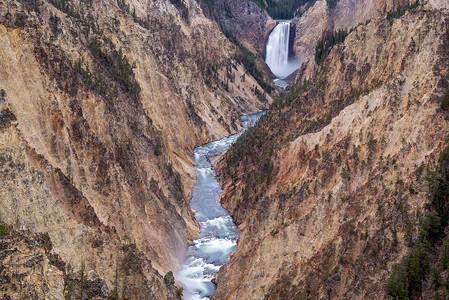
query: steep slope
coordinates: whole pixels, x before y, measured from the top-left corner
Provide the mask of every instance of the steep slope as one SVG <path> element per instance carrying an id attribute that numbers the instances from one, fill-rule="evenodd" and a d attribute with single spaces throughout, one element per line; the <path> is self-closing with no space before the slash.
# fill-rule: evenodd
<path id="1" fill-rule="evenodd" d="M 266 40 L 270 32 L 275 26 L 276 22 L 269 17 L 267 13 L 250 0 L 237 1 L 235 0 L 201 0 L 199 2 L 206 16 L 211 19 L 216 21 L 224 35 L 238 48 L 234 58 L 245 67 L 248 72 L 259 84 L 263 89 L 270 93 L 275 89 L 272 81 L 269 77 L 273 76 L 264 61 L 265 55 L 265 46 Z"/>
<path id="2" fill-rule="evenodd" d="M 349 29 L 356 26 L 360 23 L 363 23 L 370 19 L 379 17 L 398 7 L 409 3 L 409 0 L 383 0 L 379 1 L 365 0 L 337 0 L 333 1 L 329 0 L 318 0 L 298 19 L 294 21 L 296 28 L 294 48 L 297 58 L 302 61 L 308 60 L 314 52 L 316 43 L 326 31 L 330 31 L 344 29 Z"/>
<path id="3" fill-rule="evenodd" d="M 207 14 L 216 19 L 224 31 L 233 36 L 248 49 L 255 53 L 258 53 L 262 58 L 264 55 L 266 38 L 275 25 L 275 21 L 264 11 L 253 2 L 249 0 L 244 1 L 228 0 L 216 0 L 210 1 L 202 0 L 204 8 Z"/>
<path id="4" fill-rule="evenodd" d="M 380 299 L 385 297 L 385 285 L 393 265 L 403 257 L 416 239 L 418 227 L 429 190 L 425 169 L 432 170 L 439 153 L 446 147 L 449 128 L 447 111 L 441 109 L 442 97 L 447 94 L 449 61 L 449 12 L 421 9 L 407 12 L 402 18 L 390 21 L 385 18 L 379 18 L 359 27 L 347 37 L 344 43 L 334 47 L 322 65 L 317 66 L 314 59 L 303 65 L 296 82 L 251 131 L 237 142 L 218 164 L 225 189 L 221 201 L 233 216 L 241 232 L 237 250 L 232 255 L 230 264 L 221 269 L 217 277 L 218 287 L 213 299 L 318 299 L 323 298 Z"/>
<path id="5" fill-rule="evenodd" d="M 195 178 L 190 156 L 194 147 L 204 142 L 236 132 L 240 127 L 240 114 L 264 108 L 272 100 L 235 59 L 236 47 L 222 35 L 216 23 L 206 18 L 195 1 L 180 2 L 156 1 L 73 1 L 59 0 L 43 1 L 0 1 L 0 103 L 1 117 L 0 140 L 1 148 L 0 219 L 16 228 L 47 233 L 54 246 L 53 251 L 78 271 L 84 263 L 87 272 L 91 270 L 106 280 L 111 292 L 113 283 L 119 280 L 120 292 L 129 297 L 129 293 L 145 298 L 152 295 L 161 299 L 179 297 L 170 277 L 166 293 L 150 282 L 161 282 L 161 274 L 176 268 L 184 256 L 188 242 L 198 230 L 188 203 Z M 135 263 L 116 272 L 116 266 L 126 260 L 129 247 L 133 249 Z M 125 284 L 128 278 L 135 278 L 133 284 Z M 150 289 L 136 288 L 142 283 Z M 132 269 L 133 265 L 144 266 Z"/>

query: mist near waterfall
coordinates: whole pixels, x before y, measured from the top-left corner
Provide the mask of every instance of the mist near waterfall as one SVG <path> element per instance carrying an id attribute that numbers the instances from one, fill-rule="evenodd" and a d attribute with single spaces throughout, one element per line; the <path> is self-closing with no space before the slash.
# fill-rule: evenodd
<path id="1" fill-rule="evenodd" d="M 273 30 L 270 35 L 267 42 L 266 49 L 266 57 L 265 61 L 274 75 L 281 79 L 283 79 L 292 73 L 300 67 L 301 63 L 297 59 L 293 57 L 289 57 L 289 43 L 290 35 L 291 21 L 281 21 Z"/>

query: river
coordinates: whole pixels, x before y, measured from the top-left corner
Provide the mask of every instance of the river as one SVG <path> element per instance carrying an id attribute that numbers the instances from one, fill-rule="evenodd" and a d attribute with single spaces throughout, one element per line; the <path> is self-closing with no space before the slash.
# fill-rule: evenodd
<path id="1" fill-rule="evenodd" d="M 219 196 L 222 190 L 216 178 L 216 174 L 211 165 L 209 158 L 220 154 L 229 148 L 243 132 L 256 123 L 263 114 L 264 112 L 242 116 L 242 130 L 238 133 L 222 139 L 197 147 L 194 152 L 194 160 L 197 173 L 197 182 L 193 190 L 192 197 L 190 204 L 192 209 L 196 211 L 195 217 L 200 226 L 201 231 L 199 236 L 194 241 L 194 245 L 188 248 L 188 256 L 183 263 L 181 268 L 176 274 L 176 279 L 182 283 L 184 300 L 202 300 L 209 299 L 216 290 L 215 285 L 212 281 L 220 267 L 228 263 L 232 252 L 236 249 L 239 233 L 229 213 L 218 202 Z"/>

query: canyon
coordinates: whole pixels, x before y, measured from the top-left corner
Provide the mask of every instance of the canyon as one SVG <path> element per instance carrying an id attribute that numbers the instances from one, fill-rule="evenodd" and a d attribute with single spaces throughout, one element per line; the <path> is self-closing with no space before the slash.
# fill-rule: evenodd
<path id="1" fill-rule="evenodd" d="M 216 23 L 205 18 L 196 2 L 188 3 L 188 16 L 183 15 L 181 9 L 166 1 L 139 1 L 126 3 L 111 1 L 1 1 L 0 6 L 0 74 L 2 123 L 0 141 L 2 178 L 0 190 L 0 219 L 17 230 L 46 233 L 53 245 L 46 255 L 58 255 L 71 272 L 78 274 L 82 268 L 102 279 L 110 293 L 96 295 L 100 298 L 109 297 L 114 285 L 122 297 L 172 299 L 181 297 L 171 272 L 178 268 L 185 255 L 188 244 L 199 232 L 189 202 L 196 175 L 191 157 L 194 147 L 211 140 L 237 132 L 240 128 L 240 114 L 265 109 L 272 99 L 234 58 L 237 50 L 221 33 Z M 15 271 L 12 261 L 2 269 L 2 295 L 15 295 L 19 297 L 34 293 L 45 298 L 60 299 L 62 288 L 67 296 L 82 288 L 83 282 L 70 283 L 68 270 L 53 273 L 59 283 L 65 277 L 65 284 L 58 289 L 40 289 L 46 277 L 38 278 L 31 272 Z M 15 278 L 28 281 L 27 288 L 14 292 Z M 3 251 L 14 249 L 13 243 L 4 245 Z M 41 256 L 42 264 L 49 259 Z"/>
<path id="2" fill-rule="evenodd" d="M 447 146 L 446 140 L 448 133 L 447 112 L 441 108 L 447 85 L 449 43 L 447 10 L 438 12 L 429 3 L 396 19 L 377 18 L 356 27 L 340 45 L 334 46 L 321 65 L 312 58 L 302 66 L 294 84 L 277 100 L 261 121 L 240 140 L 217 163 L 224 190 L 221 201 L 231 213 L 241 233 L 237 250 L 232 254 L 230 263 L 222 268 L 217 277 L 218 287 L 213 299 L 238 299 L 251 295 L 250 299 L 379 299 L 386 298 L 385 286 L 392 267 L 406 255 L 410 237 L 418 237 L 419 224 L 426 206 L 430 187 L 425 179 L 437 163 L 439 155 Z M 437 291 L 424 287 L 426 292 L 422 297 L 432 299 Z M 444 299 L 446 292 L 436 289 Z"/>
<path id="3" fill-rule="evenodd" d="M 302 65 L 285 91 L 273 86 L 273 74 L 264 61 L 268 36 L 278 24 L 257 1 L 213 0 L 208 1 L 178 0 L 8 0 L 0 3 L 0 296 L 9 299 L 182 299 L 183 291 L 177 273 L 201 229 L 190 204 L 197 179 L 193 150 L 199 146 L 235 134 L 242 129 L 241 115 L 267 110 L 258 123 L 242 135 L 229 150 L 211 160 L 223 190 L 219 201 L 230 213 L 240 234 L 236 250 L 214 279 L 217 290 L 211 299 L 383 299 L 390 292 L 385 286 L 394 276 L 394 265 L 406 257 L 416 243 L 432 186 L 425 178 L 438 171 L 440 153 L 445 153 L 449 128 L 448 104 L 444 104 L 449 84 L 449 2 L 441 0 L 422 1 L 412 8 L 407 0 L 330 0 L 305 1 L 290 24 L 290 51 Z M 448 295 L 444 283 L 433 288 L 428 274 L 419 291 L 424 299 Z M 317 56 L 317 43 L 339 30 L 346 30 L 344 39 Z M 434 249 L 435 254 L 444 248 L 439 240 Z M 442 271 L 440 281 L 447 280 L 447 271 Z"/>

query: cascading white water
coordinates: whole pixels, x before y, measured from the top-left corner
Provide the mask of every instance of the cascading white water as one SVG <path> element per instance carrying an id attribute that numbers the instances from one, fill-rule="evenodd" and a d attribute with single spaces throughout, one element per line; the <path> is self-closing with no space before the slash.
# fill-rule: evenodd
<path id="1" fill-rule="evenodd" d="M 201 234 L 194 240 L 194 244 L 188 248 L 188 256 L 182 265 L 181 269 L 176 272 L 175 277 L 182 283 L 184 300 L 207 300 L 215 293 L 215 284 L 211 282 L 222 265 L 229 263 L 230 255 L 236 248 L 239 234 L 230 214 L 217 201 L 222 190 L 215 176 L 215 172 L 212 168 L 209 158 L 220 154 L 231 146 L 243 132 L 253 125 L 264 114 L 263 113 L 242 116 L 242 131 L 233 135 L 196 148 L 194 154 L 195 167 L 198 173 L 198 180 L 193 190 L 192 197 L 190 202 L 192 209 L 196 210 L 195 217 L 201 228 Z"/>
<path id="2" fill-rule="evenodd" d="M 273 30 L 270 35 L 266 47 L 266 57 L 265 61 L 271 70 L 274 75 L 281 79 L 283 79 L 292 73 L 301 66 L 300 62 L 293 58 L 289 58 L 289 51 L 290 29 L 291 21 L 281 21 Z"/>

